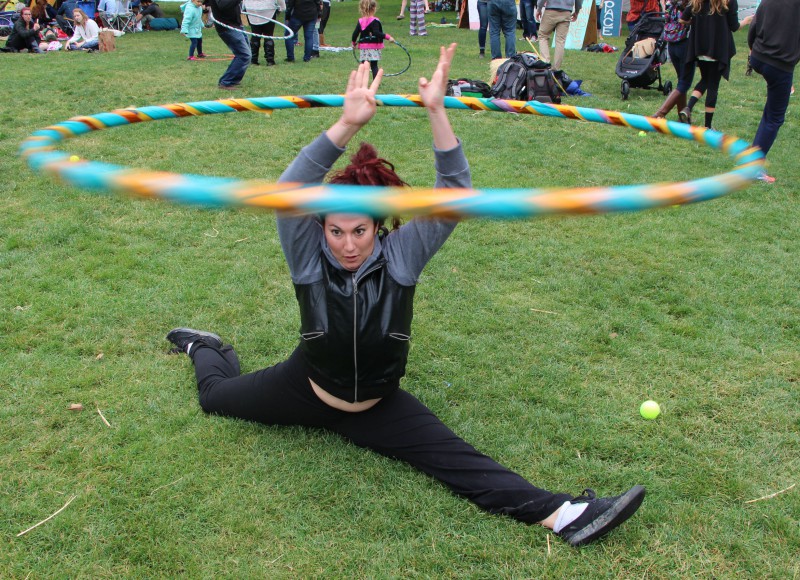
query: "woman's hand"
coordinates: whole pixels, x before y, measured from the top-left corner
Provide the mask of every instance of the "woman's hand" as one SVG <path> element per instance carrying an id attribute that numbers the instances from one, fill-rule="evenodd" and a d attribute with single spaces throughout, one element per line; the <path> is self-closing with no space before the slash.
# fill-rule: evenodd
<path id="1" fill-rule="evenodd" d="M 356 70 L 351 72 L 346 90 L 341 120 L 348 124 L 361 127 L 369 122 L 375 114 L 377 109 L 377 104 L 375 97 L 383 75 L 382 68 L 370 85 L 371 70 L 369 62 L 362 62 Z"/>
<path id="2" fill-rule="evenodd" d="M 443 101 L 446 91 L 449 72 L 452 60 L 456 51 L 457 43 L 452 43 L 448 48 L 441 46 L 439 62 L 436 69 L 431 77 L 430 81 L 423 77 L 419 79 L 418 87 L 420 96 L 425 107 L 431 112 L 433 112 L 444 109 Z"/>
<path id="3" fill-rule="evenodd" d="M 449 150 L 458 146 L 458 141 L 449 122 L 444 104 L 444 100 L 450 67 L 456 50 L 456 42 L 446 48 L 441 46 L 439 61 L 437 67 L 429 81 L 423 77 L 419 79 L 419 94 L 428 112 L 434 145 L 438 150 Z"/>
<path id="4" fill-rule="evenodd" d="M 371 70 L 369 62 L 364 61 L 355 71 L 351 71 L 344 97 L 343 109 L 341 117 L 327 132 L 328 137 L 339 147 L 344 147 L 355 134 L 374 117 L 377 110 L 377 102 L 375 98 L 383 76 L 383 70 L 380 69 L 374 80 L 370 83 Z"/>

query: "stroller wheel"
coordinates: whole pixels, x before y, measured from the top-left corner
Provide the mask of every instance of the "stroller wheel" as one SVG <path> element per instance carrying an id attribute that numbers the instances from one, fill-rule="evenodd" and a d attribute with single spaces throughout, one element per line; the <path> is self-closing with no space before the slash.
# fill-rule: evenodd
<path id="1" fill-rule="evenodd" d="M 621 84 L 621 92 L 622 98 L 623 100 L 627 100 L 630 92 L 630 85 L 629 81 L 625 80 L 623 80 Z"/>
<path id="2" fill-rule="evenodd" d="M 673 87 L 673 83 L 671 81 L 667 81 L 664 85 L 663 91 L 664 95 L 669 95 L 672 91 Z"/>

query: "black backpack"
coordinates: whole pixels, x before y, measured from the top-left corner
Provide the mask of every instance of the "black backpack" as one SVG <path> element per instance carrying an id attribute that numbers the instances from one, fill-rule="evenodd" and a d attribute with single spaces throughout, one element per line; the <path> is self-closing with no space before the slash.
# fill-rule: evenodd
<path id="1" fill-rule="evenodd" d="M 527 100 L 534 100 L 544 103 L 553 103 L 560 104 L 562 93 L 552 70 L 548 69 L 534 70 L 529 71 L 528 80 L 528 95 Z"/>
<path id="2" fill-rule="evenodd" d="M 492 96 L 496 98 L 527 101 L 534 100 L 545 102 L 560 103 L 560 93 L 549 64 L 528 53 L 520 53 L 510 58 L 498 68 L 496 79 L 492 87 Z"/>

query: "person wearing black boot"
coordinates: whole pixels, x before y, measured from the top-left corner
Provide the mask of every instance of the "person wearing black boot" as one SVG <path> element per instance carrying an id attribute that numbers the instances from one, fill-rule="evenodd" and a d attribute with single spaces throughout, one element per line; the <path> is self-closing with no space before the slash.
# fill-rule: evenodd
<path id="1" fill-rule="evenodd" d="M 260 36 L 273 36 L 275 28 L 275 23 L 274 19 L 278 12 L 286 10 L 285 0 L 245 0 L 244 9 L 253 34 L 261 35 L 250 37 L 251 57 L 251 64 L 259 66 L 258 54 L 262 38 Z M 267 66 L 275 66 L 274 51 L 274 39 L 264 37 L 264 56 Z"/>
<path id="2" fill-rule="evenodd" d="M 688 0 L 671 0 L 667 2 L 663 39 L 667 41 L 669 57 L 672 63 L 678 78 L 676 86 L 653 116 L 657 118 L 664 118 L 675 106 L 680 113 L 687 105 L 687 95 L 692 83 L 696 66 L 694 61 L 687 61 L 686 56 L 688 48 L 688 38 L 690 30 L 689 24 L 681 21 L 681 14 L 688 4 Z"/>
<path id="3" fill-rule="evenodd" d="M 691 34 L 688 39 L 689 44 L 686 58 L 687 62 L 695 62 L 702 78 L 696 85 L 686 106 L 679 110 L 680 120 L 691 124 L 691 117 L 694 106 L 705 92 L 705 106 L 704 127 L 710 129 L 716 109 L 720 82 L 722 78 L 728 80 L 731 60 L 736 53 L 735 41 L 733 35 L 741 26 L 748 25 L 752 19 L 752 15 L 738 21 L 738 0 L 690 0 L 680 17 L 683 22 L 691 25 Z"/>

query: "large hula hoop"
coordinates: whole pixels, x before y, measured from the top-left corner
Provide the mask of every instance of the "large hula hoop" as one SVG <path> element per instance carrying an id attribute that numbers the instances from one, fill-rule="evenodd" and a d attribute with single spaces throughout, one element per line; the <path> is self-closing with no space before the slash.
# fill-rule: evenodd
<path id="1" fill-rule="evenodd" d="M 214 18 L 211 12 L 208 12 L 209 21 L 216 25 L 218 25 L 231 30 L 237 31 L 249 36 L 265 39 L 282 40 L 286 40 L 295 36 L 294 32 L 287 26 L 285 24 L 273 19 L 260 16 L 257 18 L 273 22 L 284 28 L 289 34 L 282 36 L 270 36 L 254 33 L 241 28 L 234 27 L 218 21 Z M 248 15 L 249 14 L 243 11 L 242 14 Z"/>
<path id="2" fill-rule="evenodd" d="M 376 216 L 395 215 L 429 215 L 471 217 L 518 218 L 560 214 L 578 214 L 641 210 L 709 200 L 748 186 L 763 170 L 765 160 L 761 151 L 742 140 L 711 130 L 671 121 L 623 113 L 561 105 L 464 97 L 445 97 L 445 106 L 450 109 L 513 112 L 623 126 L 639 131 L 657 132 L 702 143 L 728 154 L 735 162 L 734 170 L 714 176 L 675 183 L 563 189 L 415 189 L 395 187 L 278 183 L 141 170 L 79 159 L 55 148 L 61 141 L 97 130 L 142 122 L 210 114 L 342 106 L 345 97 L 339 95 L 310 95 L 209 101 L 124 109 L 88 116 L 79 116 L 35 132 L 20 145 L 20 153 L 35 171 L 55 175 L 71 185 L 91 190 L 112 191 L 164 199 L 176 203 L 218 207 L 227 206 L 287 211 L 299 214 L 337 213 L 364 213 Z M 419 95 L 377 95 L 380 106 L 424 107 Z"/>
<path id="3" fill-rule="evenodd" d="M 412 61 L 410 53 L 407 48 L 400 43 L 395 40 L 390 41 L 402 49 L 405 53 L 407 57 L 407 63 L 405 67 L 398 72 L 394 73 L 388 73 L 384 72 L 383 78 L 398 76 L 406 72 L 411 66 Z M 357 46 L 354 46 L 352 51 L 356 62 L 360 63 L 359 55 Z"/>

